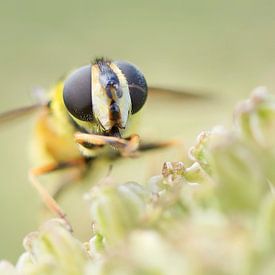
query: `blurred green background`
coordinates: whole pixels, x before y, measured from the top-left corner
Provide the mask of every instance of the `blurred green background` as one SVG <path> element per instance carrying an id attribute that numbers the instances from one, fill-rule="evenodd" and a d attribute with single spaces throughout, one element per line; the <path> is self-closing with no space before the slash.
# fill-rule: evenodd
<path id="1" fill-rule="evenodd" d="M 143 137 L 151 140 L 182 137 L 185 148 L 190 146 L 200 130 L 208 129 L 217 124 L 230 125 L 233 107 L 236 101 L 247 96 L 253 88 L 259 85 L 265 85 L 271 90 L 275 88 L 275 31 L 275 1 L 208 1 L 71 1 L 29 1 L 0 1 L 0 8 L 0 110 L 6 110 L 32 102 L 31 93 L 32 88 L 38 85 L 47 88 L 66 72 L 99 56 L 128 60 L 138 65 L 144 73 L 149 84 L 184 89 L 212 95 L 209 100 L 187 100 L 183 102 L 167 98 L 161 99 L 156 98 L 147 104 L 140 122 L 139 134 Z M 22 240 L 25 235 L 36 228 L 39 223 L 40 201 L 38 196 L 28 183 L 27 172 L 30 165 L 28 154 L 34 116 L 19 123 L 1 127 L 0 144 L 1 149 L 0 166 L 1 175 L 0 194 L 0 257 L 14 261 L 22 251 Z M 150 176 L 159 173 L 162 161 L 184 159 L 184 150 L 172 149 L 145 155 L 137 160 L 123 160 L 114 164 L 113 176 L 116 181 L 136 180 L 142 182 Z M 62 197 L 60 202 L 68 214 L 73 224 L 78 224 L 77 235 L 84 239 L 89 237 L 90 221 L 85 219 L 85 201 L 81 204 L 83 192 L 104 175 L 108 169 L 103 163 L 97 163 L 94 170 L 101 170 L 91 175 L 87 180 L 88 184 L 71 188 L 67 194 Z"/>

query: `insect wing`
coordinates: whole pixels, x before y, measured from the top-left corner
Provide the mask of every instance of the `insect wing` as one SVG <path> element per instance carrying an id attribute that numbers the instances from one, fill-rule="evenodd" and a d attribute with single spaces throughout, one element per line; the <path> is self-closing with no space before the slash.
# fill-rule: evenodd
<path id="1" fill-rule="evenodd" d="M 177 100 L 177 99 L 181 100 L 188 99 L 197 99 L 199 100 L 208 99 L 212 96 L 206 91 L 202 91 L 189 89 L 177 89 L 162 87 L 154 86 L 150 86 L 148 96 L 152 99 L 155 97 L 164 99 L 168 98 Z"/>
<path id="2" fill-rule="evenodd" d="M 10 122 L 20 118 L 22 118 L 29 115 L 42 108 L 46 106 L 45 104 L 40 104 L 36 103 L 28 106 L 21 107 L 7 111 L 0 113 L 0 125 L 2 125 L 8 122 Z"/>

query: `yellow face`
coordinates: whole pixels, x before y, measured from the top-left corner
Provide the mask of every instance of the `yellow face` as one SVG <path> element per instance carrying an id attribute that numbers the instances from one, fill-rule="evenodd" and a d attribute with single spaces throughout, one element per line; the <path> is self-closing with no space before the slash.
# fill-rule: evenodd
<path id="1" fill-rule="evenodd" d="M 125 77 L 120 70 L 116 65 L 112 63 L 110 67 L 116 75 L 119 81 L 120 88 L 122 92 L 120 96 L 114 87 L 110 86 L 111 95 L 108 95 L 108 91 L 106 89 L 100 82 L 100 69 L 97 64 L 93 65 L 91 70 L 92 76 L 92 87 L 91 91 L 92 95 L 92 104 L 94 116 L 95 119 L 104 130 L 105 131 L 110 131 L 112 127 L 117 127 L 121 129 L 125 129 L 127 125 L 127 122 L 131 113 L 131 101 L 129 89 L 127 81 Z M 115 117 L 112 113 L 112 110 L 111 106 L 115 106 Z"/>

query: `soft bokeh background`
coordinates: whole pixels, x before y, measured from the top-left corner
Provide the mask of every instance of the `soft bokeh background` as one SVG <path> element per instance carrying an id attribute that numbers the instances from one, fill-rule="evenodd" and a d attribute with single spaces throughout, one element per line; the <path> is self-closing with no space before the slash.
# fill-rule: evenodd
<path id="1" fill-rule="evenodd" d="M 186 148 L 190 145 L 199 131 L 221 123 L 230 126 L 232 109 L 236 101 L 248 95 L 252 88 L 259 85 L 265 85 L 274 90 L 275 86 L 275 32 L 274 1 L 213 1 L 110 1 L 0 1 L 0 110 L 6 110 L 32 102 L 31 93 L 32 88 L 38 85 L 48 87 L 70 69 L 86 63 L 98 56 L 129 60 L 141 68 L 150 84 L 192 90 L 211 95 L 210 100 L 188 100 L 181 102 L 165 98 L 148 102 L 140 122 L 139 135 L 151 139 L 182 138 Z M 38 196 L 28 183 L 27 172 L 30 165 L 28 154 L 32 128 L 35 117 L 1 127 L 0 141 L 0 180 L 0 257 L 14 261 L 22 250 L 22 237 L 39 225 L 40 201 Z M 184 149 L 158 152 L 147 154 L 138 160 L 123 160 L 114 164 L 113 176 L 116 181 L 136 180 L 140 182 L 159 171 L 163 160 L 183 159 Z M 85 185 L 72 187 L 62 198 L 60 202 L 77 228 L 76 233 L 80 238 L 87 239 L 89 235 L 89 221 L 85 219 L 86 203 L 81 204 L 83 192 L 89 188 L 89 184 L 95 183 L 107 172 L 108 167 L 99 162 L 94 168 L 100 172 L 91 174 Z"/>

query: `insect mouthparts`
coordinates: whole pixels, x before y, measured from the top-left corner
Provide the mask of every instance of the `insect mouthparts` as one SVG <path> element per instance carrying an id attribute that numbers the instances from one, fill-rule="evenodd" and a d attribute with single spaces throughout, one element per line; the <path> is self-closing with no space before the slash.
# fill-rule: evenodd
<path id="1" fill-rule="evenodd" d="M 113 126 L 110 130 L 111 131 L 108 131 L 107 135 L 110 136 L 121 138 L 121 134 L 118 127 L 117 126 Z"/>

